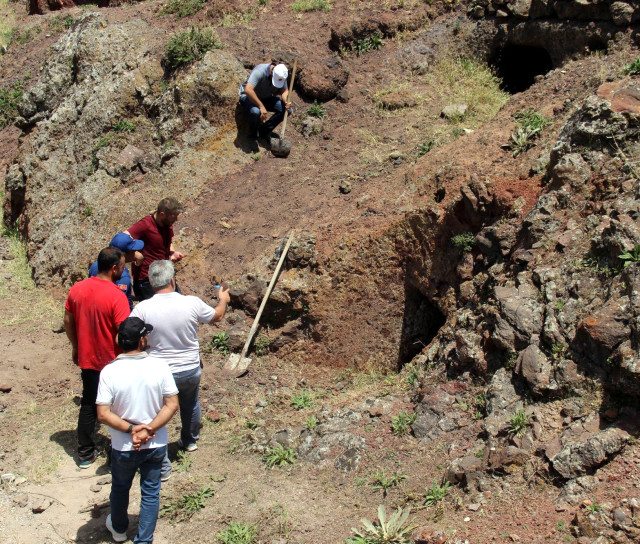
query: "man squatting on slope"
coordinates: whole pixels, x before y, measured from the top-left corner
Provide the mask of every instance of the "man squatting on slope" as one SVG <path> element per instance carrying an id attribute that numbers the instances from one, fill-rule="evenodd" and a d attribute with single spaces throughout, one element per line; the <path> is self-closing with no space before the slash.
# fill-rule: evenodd
<path id="1" fill-rule="evenodd" d="M 152 263 L 149 268 L 149 280 L 155 292 L 153 297 L 138 304 L 130 316 L 139 318 L 144 322 L 152 325 L 153 329 L 149 336 L 149 355 L 167 361 L 179 391 L 178 396 L 182 429 L 178 444 L 187 451 L 196 451 L 201 423 L 201 412 L 199 400 L 199 388 L 202 369 L 197 334 L 199 323 L 215 323 L 223 318 L 230 298 L 228 289 L 221 286 L 218 294 L 219 302 L 215 309 L 205 303 L 197 296 L 185 296 L 175 291 L 174 264 L 168 260 L 159 260 Z M 166 481 L 171 475 L 171 463 L 166 455 L 162 471 L 162 480 Z"/>
<path id="2" fill-rule="evenodd" d="M 134 292 L 139 301 L 145 300 L 153 296 L 154 292 L 149 282 L 148 275 L 149 266 L 153 261 L 168 259 L 175 262 L 180 260 L 185 256 L 174 249 L 172 241 L 174 235 L 173 226 L 183 209 L 180 203 L 176 199 L 168 197 L 160 201 L 155 212 L 145 217 L 123 232 L 130 235 L 135 239 L 143 241 L 144 245 L 142 252 L 144 259 L 141 266 L 132 265 L 133 283 Z"/>
<path id="3" fill-rule="evenodd" d="M 255 141 L 258 137 L 268 139 L 271 133 L 283 119 L 285 110 L 291 111 L 291 104 L 288 99 L 289 93 L 287 82 L 288 70 L 284 64 L 277 64 L 272 62 L 260 64 L 255 67 L 244 84 L 240 87 L 239 96 L 240 103 L 249 114 L 249 139 Z M 268 120 L 268 112 L 275 112 Z"/>
<path id="4" fill-rule="evenodd" d="M 102 370 L 96 399 L 98 419 L 109 426 L 112 444 L 111 464 L 112 482 L 110 498 L 111 511 L 106 520 L 106 526 L 117 543 L 127 541 L 129 492 L 135 475 L 139 468 L 141 496 L 138 529 L 134 543 L 152 543 L 159 510 L 159 496 L 161 485 L 161 466 L 167 450 L 168 436 L 166 425 L 178 409 L 177 388 L 166 361 L 146 355 L 147 336 L 153 327 L 134 317 L 129 317 L 118 328 L 118 343 L 123 352 Z"/>

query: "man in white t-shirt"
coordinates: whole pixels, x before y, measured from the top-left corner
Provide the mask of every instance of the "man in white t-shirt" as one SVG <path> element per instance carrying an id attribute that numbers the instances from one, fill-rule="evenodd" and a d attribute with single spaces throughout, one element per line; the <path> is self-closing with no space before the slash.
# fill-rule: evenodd
<path id="1" fill-rule="evenodd" d="M 229 299 L 228 288 L 220 287 L 218 296 L 219 302 L 215 309 L 195 296 L 186 296 L 175 292 L 174 264 L 168 260 L 156 260 L 149 266 L 149 280 L 155 292 L 153 297 L 139 303 L 130 314 L 154 326 L 149 336 L 149 355 L 167 361 L 179 391 L 178 397 L 182 427 L 179 446 L 190 452 L 196 450 L 201 424 L 201 412 L 199 400 L 199 388 L 202 369 L 197 334 L 199 323 L 213 323 L 223 319 Z M 171 475 L 171 464 L 167 455 L 163 464 L 162 480 L 166 481 Z"/>
<path id="2" fill-rule="evenodd" d="M 165 361 L 146 355 L 147 336 L 154 327 L 135 317 L 129 317 L 120 324 L 118 331 L 118 344 L 124 352 L 101 371 L 96 402 L 98 419 L 109 426 L 112 443 L 111 465 L 112 485 L 110 497 L 111 511 L 106 520 L 106 525 L 116 542 L 123 542 L 127 540 L 129 492 L 136 472 L 139 468 L 141 496 L 138 530 L 135 542 L 152 543 L 158 515 L 162 464 L 166 454 L 168 439 L 166 425 L 178 409 L 178 390 L 169 367 Z"/>

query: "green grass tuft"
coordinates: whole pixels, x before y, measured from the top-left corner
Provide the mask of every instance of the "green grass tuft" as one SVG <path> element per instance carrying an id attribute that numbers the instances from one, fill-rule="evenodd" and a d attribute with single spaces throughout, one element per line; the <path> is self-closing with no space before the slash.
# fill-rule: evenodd
<path id="1" fill-rule="evenodd" d="M 209 50 L 222 48 L 221 42 L 213 29 L 209 28 L 201 29 L 192 26 L 190 30 L 174 35 L 167 44 L 163 60 L 163 64 L 167 71 L 171 72 L 181 66 L 191 62 L 201 60 Z"/>
<path id="2" fill-rule="evenodd" d="M 331 0 L 295 0 L 291 6 L 291 9 L 296 13 L 302 12 L 315 11 L 319 10 L 327 12 L 331 9 Z"/>

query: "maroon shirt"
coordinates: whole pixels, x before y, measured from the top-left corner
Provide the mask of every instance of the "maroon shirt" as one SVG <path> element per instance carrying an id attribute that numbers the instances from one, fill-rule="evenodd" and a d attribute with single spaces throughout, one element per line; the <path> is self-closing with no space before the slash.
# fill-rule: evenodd
<path id="1" fill-rule="evenodd" d="M 170 256 L 170 248 L 174 232 L 172 226 L 160 227 L 155 220 L 152 215 L 148 215 L 127 229 L 133 238 L 144 241 L 144 247 L 141 251 L 144 258 L 142 266 L 139 267 L 132 263 L 132 274 L 134 279 L 142 281 L 148 279 L 148 270 L 151 263 L 157 260 L 168 260 Z"/>

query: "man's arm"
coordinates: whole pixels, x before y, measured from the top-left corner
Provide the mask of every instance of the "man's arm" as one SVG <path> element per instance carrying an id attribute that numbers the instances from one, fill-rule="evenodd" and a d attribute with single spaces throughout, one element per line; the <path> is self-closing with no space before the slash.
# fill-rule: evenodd
<path id="1" fill-rule="evenodd" d="M 169 258 L 172 262 L 176 262 L 184 258 L 184 254 L 175 250 L 173 244 L 173 243 L 170 244 L 169 253 Z"/>
<path id="2" fill-rule="evenodd" d="M 229 289 L 221 285 L 218 294 L 219 302 L 215 308 L 215 312 L 214 316 L 208 324 L 212 324 L 221 320 L 225 316 L 227 306 L 230 300 Z"/>
<path id="3" fill-rule="evenodd" d="M 139 426 L 143 428 L 134 427 L 132 435 L 134 445 L 139 449 L 139 445 L 148 442 L 155 434 L 157 430 L 163 427 L 168 423 L 179 408 L 178 398 L 177 394 L 168 397 L 164 397 L 164 405 L 153 420 L 147 426 Z"/>
<path id="4" fill-rule="evenodd" d="M 289 94 L 289 90 L 285 88 L 281 94 L 281 98 L 282 100 L 285 104 L 285 110 L 287 110 L 288 111 L 291 107 L 291 102 L 288 101 Z"/>
<path id="5" fill-rule="evenodd" d="M 66 334 L 72 345 L 72 359 L 74 364 L 78 365 L 78 345 L 77 334 L 75 324 L 75 319 L 73 314 L 66 309 L 63 321 Z"/>
<path id="6" fill-rule="evenodd" d="M 260 118 L 261 122 L 265 122 L 268 116 L 268 112 L 264 105 L 260 100 L 257 95 L 255 91 L 254 85 L 250 83 L 246 83 L 245 87 L 244 92 L 249 100 L 260 109 Z"/>

